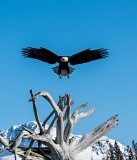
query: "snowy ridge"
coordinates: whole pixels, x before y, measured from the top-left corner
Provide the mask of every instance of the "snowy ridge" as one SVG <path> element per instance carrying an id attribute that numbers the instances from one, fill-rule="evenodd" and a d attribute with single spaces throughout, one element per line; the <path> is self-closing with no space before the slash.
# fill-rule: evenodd
<path id="1" fill-rule="evenodd" d="M 84 150 L 78 155 L 76 159 L 79 160 L 105 160 L 106 156 L 106 154 L 108 151 L 109 147 L 109 143 L 111 143 L 113 146 L 115 142 L 115 140 L 111 139 L 109 139 L 109 142 L 104 141 L 100 141 L 97 143 L 88 147 L 88 148 Z M 1 136 L 7 139 L 14 140 L 23 129 L 22 126 L 24 126 L 29 129 L 37 133 L 39 133 L 39 129 L 36 122 L 32 121 L 22 125 L 15 125 L 10 128 L 7 130 L 0 130 L 0 136 Z M 7 151 L 3 151 L 5 152 L 0 153 L 0 160 L 14 160 L 14 156 L 10 153 Z M 126 160 L 126 158 L 128 154 L 127 149 L 128 148 L 121 144 L 122 143 L 117 142 L 124 157 Z M 23 139 L 20 145 L 22 147 L 28 147 L 31 140 Z M 72 135 L 71 140 L 75 141 L 79 141 L 79 140 L 81 137 L 81 135 Z M 56 129 L 54 128 L 53 127 L 52 134 L 53 140 L 55 137 L 56 133 Z M 33 147 L 37 147 L 37 143 L 34 143 Z M 3 147 L 0 143 L 0 149 L 4 148 Z M 22 158 L 18 157 L 19 160 L 22 160 L 20 159 Z M 48 125 L 46 125 L 46 128 L 48 128 Z"/>

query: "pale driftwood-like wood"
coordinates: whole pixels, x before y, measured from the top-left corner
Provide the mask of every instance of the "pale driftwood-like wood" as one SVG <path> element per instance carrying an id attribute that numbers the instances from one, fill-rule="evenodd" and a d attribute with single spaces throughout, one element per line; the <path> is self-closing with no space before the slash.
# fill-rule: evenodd
<path id="1" fill-rule="evenodd" d="M 33 106 L 33 110 L 35 118 L 40 130 L 40 133 L 38 134 L 28 129 L 23 126 L 24 130 L 21 131 L 21 132 L 16 139 L 12 142 L 8 140 L 1 137 L 0 138 L 0 143 L 2 143 L 5 149 L 11 151 L 9 152 L 13 152 L 15 156 L 15 160 L 17 159 L 17 155 L 23 156 L 23 160 L 33 159 L 34 160 L 38 159 L 41 160 L 75 160 L 76 156 L 82 151 L 91 145 L 95 143 L 100 140 L 103 136 L 103 135 L 107 133 L 117 126 L 118 124 L 117 115 L 116 115 L 112 117 L 90 132 L 82 137 L 79 141 L 72 140 L 71 137 L 72 132 L 74 127 L 78 121 L 90 115 L 95 112 L 95 108 L 92 108 L 87 111 L 83 112 L 80 112 L 84 107 L 88 105 L 88 103 L 83 103 L 85 104 L 81 105 L 71 114 L 71 108 L 73 104 L 74 103 L 69 94 L 65 94 L 63 97 L 59 96 L 59 100 L 57 104 L 55 102 L 49 93 L 44 91 L 38 93 L 34 95 L 32 91 L 33 90 L 30 90 L 31 98 L 29 101 L 31 101 Z M 36 104 L 36 99 L 41 96 L 47 100 L 50 104 L 52 106 L 53 110 L 49 115 L 44 121 L 45 122 L 41 123 L 38 114 L 38 112 Z M 19 145 L 24 137 L 31 140 L 30 144 L 28 148 L 20 148 Z M 51 133 L 54 126 L 55 124 L 56 126 L 56 135 L 55 139 L 52 139 Z M 52 117 L 52 120 L 47 130 L 46 131 L 45 126 L 49 119 L 51 119 Z M 35 140 L 39 143 L 37 148 L 33 148 L 33 144 Z M 101 140 L 108 140 L 107 138 Z M 42 147 L 43 144 L 46 147 Z"/>
<path id="2" fill-rule="evenodd" d="M 44 129 L 40 122 L 37 110 L 37 108 L 35 100 L 32 99 L 33 107 L 33 109 L 36 121 L 39 127 L 41 133 L 45 132 L 44 131 Z M 30 90 L 31 97 L 35 96 L 34 95 L 32 90 Z"/>
<path id="3" fill-rule="evenodd" d="M 76 145 L 76 142 L 75 145 L 71 144 L 72 148 L 71 147 L 72 151 L 72 155 L 73 153 L 74 155 L 79 153 L 83 150 L 87 148 L 90 144 L 93 144 L 99 140 L 103 135 L 107 133 L 118 125 L 118 121 L 116 119 L 117 115 L 116 115 L 112 117 L 104 123 L 100 125 L 100 126 L 96 128 L 92 131 L 81 138 L 79 142 L 78 141 Z"/>
<path id="4" fill-rule="evenodd" d="M 2 137 L 0 137 L 0 141 L 4 146 L 5 147 L 9 146 L 9 140 L 5 139 Z"/>

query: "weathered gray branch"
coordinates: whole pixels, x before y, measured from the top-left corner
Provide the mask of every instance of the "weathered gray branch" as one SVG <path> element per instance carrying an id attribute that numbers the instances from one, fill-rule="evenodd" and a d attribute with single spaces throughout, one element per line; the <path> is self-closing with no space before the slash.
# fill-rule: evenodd
<path id="1" fill-rule="evenodd" d="M 44 121 L 42 125 L 44 128 L 47 122 L 55 112 L 54 113 L 54 109 Z"/>
<path id="2" fill-rule="evenodd" d="M 27 151 L 25 155 L 25 160 L 28 160 L 29 158 L 29 154 L 30 156 L 31 151 L 34 141 L 35 140 L 32 140 Z"/>
<path id="3" fill-rule="evenodd" d="M 38 147 L 41 152 L 44 156 L 49 158 L 52 159 L 51 154 L 45 153 L 41 146 L 42 143 L 39 141 L 38 143 Z"/>
<path id="4" fill-rule="evenodd" d="M 9 145 L 9 140 L 6 139 L 0 136 L 0 141 L 4 146 L 5 147 Z"/>
<path id="5" fill-rule="evenodd" d="M 47 122 L 55 112 L 54 113 L 54 109 L 44 121 L 42 125 L 42 126 L 46 127 L 45 126 Z M 66 99 L 66 95 L 62 97 L 60 95 L 59 98 L 58 106 L 62 105 L 63 101 L 67 100 Z M 64 112 L 64 107 L 63 110 Z"/>
<path id="6" fill-rule="evenodd" d="M 52 128 L 53 130 L 54 125 L 56 122 L 58 118 L 56 115 L 55 116 L 50 125 L 46 132 L 47 134 L 51 134 Z"/>
<path id="7" fill-rule="evenodd" d="M 13 148 L 10 150 L 14 150 L 13 151 L 18 147 L 22 140 L 24 136 L 29 136 L 30 134 L 28 131 L 24 130 L 22 131 L 21 132 L 17 137 L 15 141 L 13 143 Z"/>
<path id="8" fill-rule="evenodd" d="M 33 97 L 34 96 L 32 90 L 30 90 L 31 97 L 32 97 L 33 109 L 36 121 L 39 127 L 41 133 L 45 132 L 44 131 L 44 129 L 40 122 L 38 115 L 36 103 L 34 98 Z"/>
<path id="9" fill-rule="evenodd" d="M 77 115 L 79 111 L 83 108 L 88 105 L 88 102 L 85 103 L 81 105 L 77 108 L 75 110 L 72 115 L 72 116 Z"/>
<path id="10" fill-rule="evenodd" d="M 83 112 L 79 114 L 78 113 L 83 107 L 87 106 L 88 103 L 86 103 L 82 105 L 76 109 L 73 113 L 71 117 L 68 117 L 68 121 L 66 127 L 64 131 L 64 140 L 67 144 L 68 143 L 69 137 L 73 129 L 75 124 L 81 119 L 86 117 L 95 112 L 95 108 L 91 108 L 91 109 L 85 112 Z"/>
<path id="11" fill-rule="evenodd" d="M 38 160 L 49 160 L 47 158 L 42 155 L 38 153 L 36 153 L 32 151 L 31 154 L 31 158 L 29 159 Z M 27 149 L 23 148 L 17 148 L 17 155 L 19 155 L 23 157 L 25 160 L 25 156 L 23 155 L 26 155 Z"/>
<path id="12" fill-rule="evenodd" d="M 30 99 L 29 101 L 32 101 L 37 98 L 41 96 L 43 97 L 50 103 L 54 110 L 57 115 L 60 115 L 61 113 L 61 111 L 51 96 L 48 92 L 42 91 L 43 92 L 39 92 Z"/>
<path id="13" fill-rule="evenodd" d="M 14 153 L 15 160 L 17 160 L 17 148 L 15 148 Z"/>
<path id="14" fill-rule="evenodd" d="M 98 127 L 89 133 L 82 137 L 78 143 L 76 144 L 75 145 L 74 147 L 73 142 L 72 144 L 69 144 L 75 148 L 72 147 L 72 152 L 74 155 L 79 153 L 86 148 L 91 144 L 93 144 L 99 140 L 103 135 L 107 133 L 118 125 L 118 120 L 116 120 L 117 115 L 116 115 L 112 117 Z"/>
<path id="15" fill-rule="evenodd" d="M 64 128 L 63 113 L 63 104 L 62 104 L 66 97 L 66 96 L 62 98 L 60 95 L 59 100 L 59 101 L 58 105 L 61 111 L 62 112 L 58 115 L 58 119 L 56 116 L 57 121 L 56 132 L 56 139 L 58 145 L 59 143 L 62 147 L 63 143 L 63 134 Z"/>

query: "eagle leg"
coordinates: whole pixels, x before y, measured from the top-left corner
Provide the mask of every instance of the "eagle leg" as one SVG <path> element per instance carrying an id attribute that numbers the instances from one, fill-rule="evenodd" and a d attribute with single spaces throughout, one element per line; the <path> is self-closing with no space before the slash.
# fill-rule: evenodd
<path id="1" fill-rule="evenodd" d="M 67 77 L 70 78 L 70 74 L 68 74 Z"/>
<path id="2" fill-rule="evenodd" d="M 60 80 L 62 78 L 62 74 L 59 74 Z"/>

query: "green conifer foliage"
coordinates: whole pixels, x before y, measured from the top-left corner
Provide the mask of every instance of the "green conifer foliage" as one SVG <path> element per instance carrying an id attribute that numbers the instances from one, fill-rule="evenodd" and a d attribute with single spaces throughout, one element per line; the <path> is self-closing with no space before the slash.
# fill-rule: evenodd
<path id="1" fill-rule="evenodd" d="M 134 154 L 134 159 L 137 160 L 137 144 L 133 139 L 132 143 L 132 147 Z"/>
<path id="2" fill-rule="evenodd" d="M 129 160 L 135 160 L 134 157 L 131 147 L 129 150 L 129 158 L 128 156 Z"/>
<path id="3" fill-rule="evenodd" d="M 109 150 L 107 155 L 107 159 L 105 160 L 124 160 L 122 153 L 120 150 L 120 149 L 116 141 L 115 140 L 114 146 L 111 144 L 109 144 L 110 149 Z"/>
<path id="4" fill-rule="evenodd" d="M 115 144 L 114 145 L 116 158 L 118 160 L 123 160 L 123 157 L 122 152 L 121 152 L 119 147 L 116 141 L 115 140 Z"/>
<path id="5" fill-rule="evenodd" d="M 106 160 L 115 160 L 115 154 L 113 145 L 110 143 L 109 146 L 109 148 Z"/>

